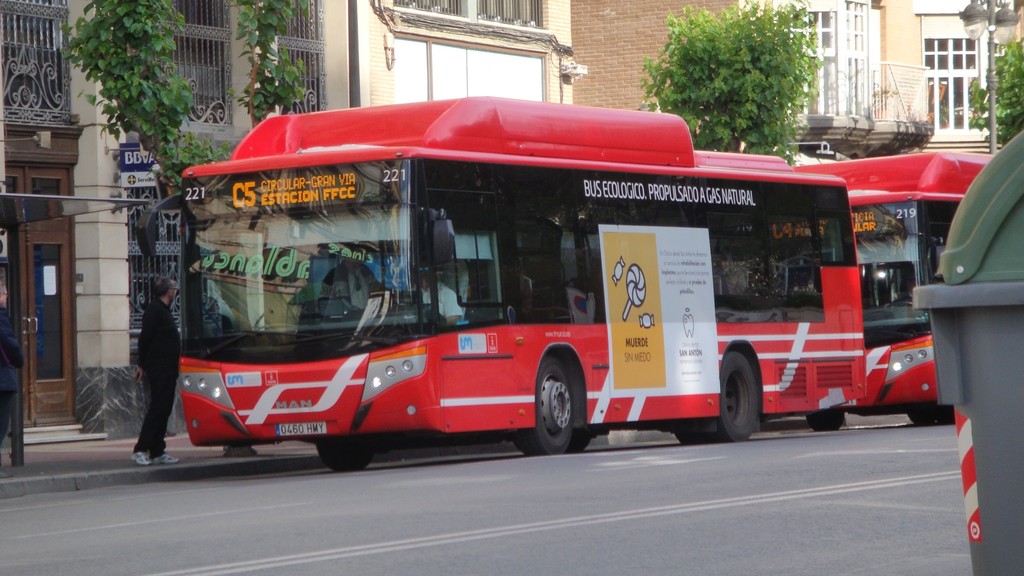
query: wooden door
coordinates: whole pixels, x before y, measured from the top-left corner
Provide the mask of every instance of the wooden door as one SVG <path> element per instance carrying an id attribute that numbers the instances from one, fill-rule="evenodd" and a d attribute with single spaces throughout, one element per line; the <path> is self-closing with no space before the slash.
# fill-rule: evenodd
<path id="1" fill-rule="evenodd" d="M 20 277 L 9 282 L 20 282 L 22 342 L 26 363 L 22 371 L 25 408 L 25 427 L 31 427 L 74 423 L 74 353 L 72 250 L 72 222 L 70 217 L 25 224 L 20 254 Z M 70 170 L 58 168 L 13 168 L 8 166 L 8 190 L 13 192 L 52 195 L 68 195 L 70 190 Z"/>

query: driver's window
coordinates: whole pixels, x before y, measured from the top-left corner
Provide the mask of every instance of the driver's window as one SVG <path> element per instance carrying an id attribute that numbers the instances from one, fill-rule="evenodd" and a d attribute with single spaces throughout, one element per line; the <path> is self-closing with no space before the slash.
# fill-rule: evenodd
<path id="1" fill-rule="evenodd" d="M 454 260 L 436 268 L 435 272 L 439 299 L 443 304 L 445 296 L 452 300 L 446 308 L 459 311 L 457 321 L 450 315 L 443 319 L 443 324 L 462 326 L 503 321 L 504 314 L 500 275 L 501 265 L 497 245 L 497 221 L 494 195 L 459 191 L 432 191 L 430 198 L 432 208 L 443 208 L 447 217 L 451 220 L 455 234 L 455 249 Z"/>

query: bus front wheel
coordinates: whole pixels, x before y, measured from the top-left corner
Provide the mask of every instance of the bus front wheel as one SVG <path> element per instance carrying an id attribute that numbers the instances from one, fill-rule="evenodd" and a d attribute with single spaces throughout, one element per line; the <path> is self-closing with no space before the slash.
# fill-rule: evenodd
<path id="1" fill-rule="evenodd" d="M 743 354 L 736 352 L 729 352 L 724 357 L 721 368 L 720 415 L 717 420 L 717 430 L 713 437 L 720 441 L 736 442 L 747 440 L 757 429 L 760 417 L 760 386 L 749 362 Z"/>
<path id="2" fill-rule="evenodd" d="M 365 469 L 373 459 L 374 455 L 373 449 L 364 443 L 342 439 L 325 439 L 316 442 L 317 452 L 323 464 L 330 469 L 337 472 L 354 471 Z"/>
<path id="3" fill-rule="evenodd" d="M 563 364 L 556 359 L 548 357 L 541 362 L 538 372 L 535 399 L 535 424 L 533 428 L 521 430 L 515 434 L 513 441 L 516 447 L 527 456 L 563 454 L 569 450 L 573 437 L 574 404 L 573 389 Z"/>

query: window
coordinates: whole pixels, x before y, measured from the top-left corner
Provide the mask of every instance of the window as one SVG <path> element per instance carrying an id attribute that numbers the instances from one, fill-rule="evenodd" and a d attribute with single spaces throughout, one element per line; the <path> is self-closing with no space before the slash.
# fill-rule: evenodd
<path id="1" fill-rule="evenodd" d="M 530 56 L 399 38 L 395 40 L 395 99 L 397 103 L 447 99 L 471 96 L 497 96 L 535 101 L 544 101 L 544 57 Z"/>
<path id="2" fill-rule="evenodd" d="M 230 64 L 231 60 L 230 45 L 232 35 L 225 0 L 175 0 L 175 7 L 185 18 L 186 25 L 184 30 L 175 36 L 176 50 L 174 57 L 180 74 L 189 80 L 194 96 L 194 100 L 188 119 L 193 122 L 216 125 L 226 125 L 231 123 L 231 104 L 229 94 L 231 71 Z"/>
<path id="3" fill-rule="evenodd" d="M 829 116 L 870 115 L 869 81 L 867 57 L 867 38 L 869 6 L 865 0 L 848 0 L 835 11 L 811 12 L 817 32 L 819 57 L 823 64 L 818 73 L 817 99 L 809 107 L 809 113 Z"/>
<path id="4" fill-rule="evenodd" d="M 867 47 L 866 33 L 867 29 L 868 9 L 867 3 L 862 1 L 847 1 L 846 6 L 846 46 L 848 85 L 848 105 L 847 110 L 849 114 L 869 116 L 870 111 L 870 101 L 868 95 Z"/>
<path id="5" fill-rule="evenodd" d="M 816 101 L 811 103 L 809 113 L 823 115 L 836 115 L 838 106 L 838 66 L 835 40 L 836 36 L 835 24 L 836 12 L 813 12 L 817 33 L 819 58 L 822 58 L 822 65 L 818 73 L 818 88 Z"/>
<path id="6" fill-rule="evenodd" d="M 62 26 L 67 23 L 68 12 L 66 0 L 40 0 L 26 1 L 17 0 L 4 3 L 0 16 L 3 38 L 3 69 L 4 105 L 6 121 L 13 124 L 69 125 L 71 121 L 70 106 L 71 102 L 69 66 L 61 54 L 64 48 Z"/>
<path id="7" fill-rule="evenodd" d="M 436 288 L 440 310 L 430 307 L 426 313 L 440 312 L 442 324 L 448 323 L 449 329 L 454 316 L 459 316 L 454 325 L 462 326 L 500 322 L 506 317 L 503 302 L 507 297 L 503 292 L 501 275 L 506 267 L 500 256 L 498 245 L 498 221 L 494 194 L 486 190 L 487 178 L 474 182 L 433 170 L 428 170 L 430 186 L 440 186 L 429 191 L 429 204 L 432 209 L 443 209 L 455 232 L 454 260 L 442 264 L 432 271 L 425 269 L 419 270 L 421 290 L 432 291 Z M 431 278 L 436 279 L 436 287 L 429 284 Z M 446 312 L 445 292 L 449 292 Z"/>
<path id="8" fill-rule="evenodd" d="M 969 88 L 971 80 L 978 75 L 977 46 L 976 41 L 965 38 L 940 39 L 927 38 L 924 42 L 924 55 L 928 89 L 929 117 L 936 131 L 945 130 L 968 130 L 969 113 L 971 106 L 969 99 Z"/>
<path id="9" fill-rule="evenodd" d="M 286 113 L 301 113 L 318 111 L 327 109 L 325 70 L 325 47 L 323 31 L 323 0 L 306 0 L 305 11 L 298 14 L 288 24 L 286 35 L 279 37 L 280 46 L 287 49 L 293 61 L 300 61 L 305 65 L 302 80 L 304 89 L 302 98 L 282 111 Z"/>

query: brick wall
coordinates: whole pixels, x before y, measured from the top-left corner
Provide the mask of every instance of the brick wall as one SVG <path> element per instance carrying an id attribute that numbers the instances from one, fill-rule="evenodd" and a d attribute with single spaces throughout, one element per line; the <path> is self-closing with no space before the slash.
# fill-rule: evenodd
<path id="1" fill-rule="evenodd" d="M 643 71 L 644 57 L 657 58 L 667 39 L 666 16 L 671 13 L 680 13 L 686 4 L 715 11 L 735 4 L 736 0 L 694 0 L 690 1 L 648 0 L 640 2 L 636 0 L 578 0 L 572 3 L 572 39 L 576 62 L 588 67 L 588 74 L 574 85 L 573 100 L 574 104 L 623 109 L 640 109 L 644 101 L 642 85 L 645 75 Z"/>
<path id="2" fill-rule="evenodd" d="M 881 61 L 915 65 L 921 65 L 923 61 L 921 27 L 920 18 L 913 13 L 913 0 L 887 0 L 882 6 L 880 11 L 881 45 L 881 53 L 877 59 Z"/>

